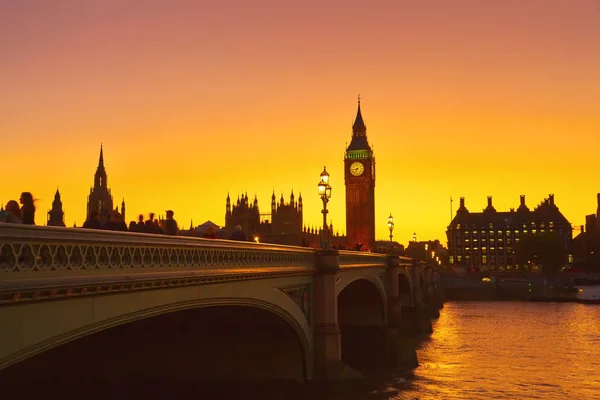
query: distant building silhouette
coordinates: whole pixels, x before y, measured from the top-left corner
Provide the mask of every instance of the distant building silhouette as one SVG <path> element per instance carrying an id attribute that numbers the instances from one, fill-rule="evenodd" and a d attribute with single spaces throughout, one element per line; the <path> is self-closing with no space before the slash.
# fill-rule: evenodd
<path id="1" fill-rule="evenodd" d="M 572 251 L 576 270 L 584 270 L 590 272 L 600 272 L 600 267 L 600 192 L 597 196 L 597 209 L 596 214 L 585 215 L 586 224 L 580 227 L 580 232 L 573 240 Z"/>
<path id="2" fill-rule="evenodd" d="M 97 168 L 94 177 L 94 185 L 90 190 L 88 198 L 86 219 L 89 219 L 90 213 L 93 211 L 97 211 L 103 219 L 113 210 L 113 199 L 113 197 L 107 183 L 107 176 L 104 164 L 103 152 L 103 148 L 101 144 L 99 160 Z M 121 215 L 125 220 L 125 203 L 123 198 Z M 118 207 L 114 209 L 114 210 L 118 212 Z"/>
<path id="3" fill-rule="evenodd" d="M 240 198 L 238 195 L 237 203 L 232 206 L 229 194 L 227 195 L 226 202 L 225 229 L 226 235 L 228 239 L 234 231 L 236 225 L 240 225 L 247 238 L 251 238 L 254 236 L 259 234 L 260 224 L 260 217 L 257 198 L 256 195 L 252 203 L 250 203 L 247 193 Z"/>
<path id="4" fill-rule="evenodd" d="M 352 129 L 352 139 L 346 150 L 344 162 L 346 193 L 346 225 L 347 245 L 350 249 L 361 243 L 363 251 L 373 251 L 375 244 L 375 158 L 371 147 L 368 142 L 366 133 L 367 129 L 362 117 L 359 96 L 357 114 Z"/>
<path id="5" fill-rule="evenodd" d="M 64 213 L 62 207 L 62 203 L 60 194 L 57 188 L 52 205 L 52 209 L 48 211 L 48 215 L 47 226 L 60 226 L 65 227 L 64 218 Z"/>
<path id="6" fill-rule="evenodd" d="M 550 194 L 548 199 L 546 199 L 532 211 L 525 205 L 525 195 L 521 196 L 519 206 L 516 211 L 512 209 L 508 212 L 497 212 L 492 203 L 492 196 L 488 197 L 487 207 L 480 213 L 469 212 L 465 205 L 465 199 L 460 197 L 460 206 L 447 230 L 449 257 L 450 264 L 455 267 L 462 267 L 473 270 L 515 270 L 524 267 L 518 265 L 514 256 L 514 246 L 525 236 L 530 234 L 535 235 L 539 233 L 554 232 L 558 235 L 567 255 L 571 247 L 572 235 L 571 225 L 554 203 L 554 195 Z"/>

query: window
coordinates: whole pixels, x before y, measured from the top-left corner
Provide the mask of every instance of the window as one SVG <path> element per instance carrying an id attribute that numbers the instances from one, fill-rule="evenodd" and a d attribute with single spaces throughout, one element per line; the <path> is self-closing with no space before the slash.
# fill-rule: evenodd
<path id="1" fill-rule="evenodd" d="M 536 234 L 537 232 L 536 228 L 535 230 L 534 228 L 532 231 L 533 234 Z"/>
<path id="2" fill-rule="evenodd" d="M 498 235 L 502 235 L 503 233 L 503 231 L 499 230 L 497 232 Z"/>
<path id="3" fill-rule="evenodd" d="M 551 220 L 549 223 L 549 227 L 552 228 L 554 227 L 554 224 Z"/>
<path id="4" fill-rule="evenodd" d="M 545 224 L 543 223 L 541 223 L 540 226 L 540 228 L 545 228 Z"/>
<path id="5" fill-rule="evenodd" d="M 487 264 L 487 257 L 486 255 L 482 255 L 482 264 L 485 264 L 483 265 Z"/>
<path id="6" fill-rule="evenodd" d="M 493 229 L 494 227 L 493 223 L 489 223 L 488 227 L 489 225 L 489 229 Z"/>
<path id="7" fill-rule="evenodd" d="M 465 247 L 465 251 L 470 251 L 470 248 L 469 247 Z"/>
<path id="8" fill-rule="evenodd" d="M 523 233 L 526 234 L 528 233 L 528 230 L 523 230 Z"/>
<path id="9" fill-rule="evenodd" d="M 493 236 L 494 235 L 494 231 L 492 230 L 490 230 L 489 233 L 490 236 Z"/>
<path id="10" fill-rule="evenodd" d="M 461 225 L 459 224 L 457 224 L 456 227 L 457 230 L 460 230 L 461 229 Z"/>

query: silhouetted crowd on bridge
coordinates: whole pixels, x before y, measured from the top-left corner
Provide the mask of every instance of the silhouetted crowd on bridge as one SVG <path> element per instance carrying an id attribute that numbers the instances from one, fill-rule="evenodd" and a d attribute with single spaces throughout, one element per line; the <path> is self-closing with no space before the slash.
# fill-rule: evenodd
<path id="1" fill-rule="evenodd" d="M 154 213 L 149 213 L 147 220 L 141 213 L 138 217 L 138 221 L 131 221 L 128 226 L 119 212 L 115 210 L 110 212 L 104 218 L 96 211 L 91 211 L 89 217 L 84 223 L 82 227 L 88 229 L 99 229 L 115 231 L 125 231 L 141 233 L 162 234 L 170 235 L 174 236 L 178 235 L 178 225 L 174 218 L 174 213 L 171 209 L 166 211 L 166 219 L 160 221 L 156 219 Z"/>
<path id="2" fill-rule="evenodd" d="M 35 225 L 35 206 L 34 204 L 35 200 L 30 192 L 22 192 L 18 203 L 16 200 L 11 200 L 6 203 L 6 207 L 4 209 L 0 209 L 0 222 Z"/>

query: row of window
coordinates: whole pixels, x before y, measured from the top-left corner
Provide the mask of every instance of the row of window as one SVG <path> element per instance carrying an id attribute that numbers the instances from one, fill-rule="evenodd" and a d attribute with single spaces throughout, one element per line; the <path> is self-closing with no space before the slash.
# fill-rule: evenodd
<path id="1" fill-rule="evenodd" d="M 555 222 L 551 221 L 546 224 L 545 222 L 539 223 L 539 228 L 542 229 L 546 228 L 546 226 L 549 228 L 554 228 L 554 223 Z M 536 228 L 537 226 L 535 222 L 531 222 L 530 224 L 522 224 L 522 228 L 527 230 L 528 226 L 531 226 L 531 228 Z M 457 224 L 455 228 L 457 230 L 461 230 L 462 225 L 461 224 Z M 489 222 L 488 227 L 490 229 L 494 229 L 494 224 Z M 510 226 L 505 226 L 504 229 L 510 229 Z M 497 231 L 500 235 L 503 231 Z M 465 226 L 464 229 L 468 229 L 468 226 Z M 474 235 L 477 231 L 473 231 Z M 484 233 L 483 229 L 481 233 Z"/>

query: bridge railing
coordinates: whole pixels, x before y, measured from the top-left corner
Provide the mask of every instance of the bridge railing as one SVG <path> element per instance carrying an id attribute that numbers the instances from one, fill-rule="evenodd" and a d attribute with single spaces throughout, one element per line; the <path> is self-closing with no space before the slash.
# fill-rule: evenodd
<path id="1" fill-rule="evenodd" d="M 379 267 L 383 267 L 387 266 L 388 261 L 388 256 L 384 254 L 360 252 L 352 251 L 339 251 L 339 260 L 340 268 L 354 268 Z"/>
<path id="2" fill-rule="evenodd" d="M 179 277 L 275 272 L 279 270 L 308 274 L 314 270 L 316 257 L 314 249 L 247 242 L 237 242 L 224 240 L 125 232 L 106 231 L 75 228 L 47 227 L 0 223 L 0 290 L 26 286 L 37 287 L 85 281 L 120 282 L 156 278 L 160 276 Z"/>

